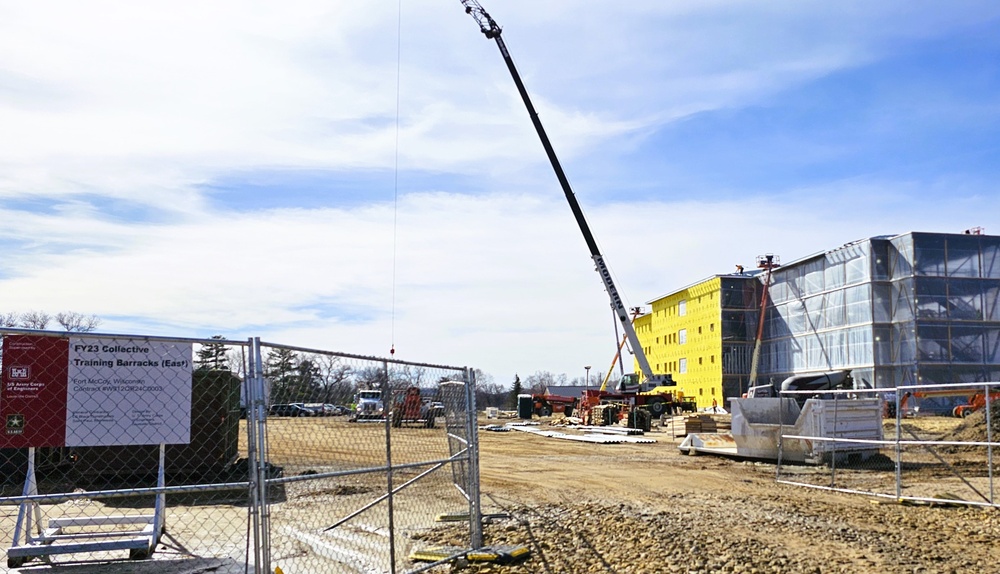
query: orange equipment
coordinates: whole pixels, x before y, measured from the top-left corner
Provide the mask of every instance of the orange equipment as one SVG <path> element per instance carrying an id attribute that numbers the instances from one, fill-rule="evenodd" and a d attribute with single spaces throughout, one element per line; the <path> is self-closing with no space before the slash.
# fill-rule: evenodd
<path id="1" fill-rule="evenodd" d="M 985 407 L 987 401 L 985 392 L 968 389 L 933 389 L 929 390 L 906 392 L 900 397 L 900 409 L 903 414 L 907 413 L 906 405 L 910 398 L 946 397 L 963 396 L 968 397 L 967 403 L 955 406 L 952 411 L 953 416 L 963 418 Z M 1000 390 L 989 393 L 989 399 L 990 403 L 1000 400 Z"/>

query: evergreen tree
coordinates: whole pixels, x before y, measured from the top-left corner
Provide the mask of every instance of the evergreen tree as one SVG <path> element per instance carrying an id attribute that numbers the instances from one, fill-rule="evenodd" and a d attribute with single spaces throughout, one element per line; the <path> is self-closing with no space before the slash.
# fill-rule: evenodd
<path id="1" fill-rule="evenodd" d="M 197 370 L 226 371 L 230 370 L 227 354 L 228 350 L 226 346 L 221 343 L 205 343 L 199 348 L 195 362 L 197 366 Z M 223 338 L 221 335 L 214 335 L 211 339 L 220 340 Z"/>
<path id="2" fill-rule="evenodd" d="M 271 404 L 281 404 L 295 401 L 294 394 L 297 384 L 300 379 L 298 370 L 297 370 L 299 359 L 295 352 L 286 348 L 272 348 L 268 353 L 264 369 L 264 374 L 271 384 Z"/>
<path id="3" fill-rule="evenodd" d="M 518 401 L 518 395 L 523 393 L 522 384 L 517 374 L 515 374 L 515 377 L 510 395 L 510 401 L 512 408 L 516 409 Z"/>

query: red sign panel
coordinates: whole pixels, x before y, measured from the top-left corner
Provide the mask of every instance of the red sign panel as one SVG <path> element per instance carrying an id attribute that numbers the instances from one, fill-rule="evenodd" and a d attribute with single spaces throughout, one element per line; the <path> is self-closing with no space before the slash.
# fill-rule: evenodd
<path id="1" fill-rule="evenodd" d="M 69 343 L 67 339 L 29 335 L 3 337 L 2 385 L 0 389 L 0 423 L 4 424 L 0 434 L 0 448 L 55 447 L 65 445 Z"/>

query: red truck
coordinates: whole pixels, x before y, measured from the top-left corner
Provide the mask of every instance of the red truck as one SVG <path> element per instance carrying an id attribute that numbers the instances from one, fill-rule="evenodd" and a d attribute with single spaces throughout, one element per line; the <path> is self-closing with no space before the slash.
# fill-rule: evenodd
<path id="1" fill-rule="evenodd" d="M 532 396 L 533 404 L 533 414 L 543 417 L 551 416 L 554 413 L 562 413 L 566 416 L 572 416 L 578 407 L 579 397 L 574 397 L 546 394 L 536 394 Z"/>
<path id="2" fill-rule="evenodd" d="M 444 415 L 444 408 L 442 404 L 423 399 L 419 388 L 414 386 L 408 388 L 400 401 L 395 404 L 391 414 L 393 426 L 399 428 L 405 423 L 417 423 L 424 428 L 434 428 L 437 418 Z"/>

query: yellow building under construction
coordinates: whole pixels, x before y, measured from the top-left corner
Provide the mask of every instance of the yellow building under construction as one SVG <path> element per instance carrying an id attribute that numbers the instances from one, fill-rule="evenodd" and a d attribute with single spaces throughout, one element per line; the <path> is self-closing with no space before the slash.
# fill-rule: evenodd
<path id="1" fill-rule="evenodd" d="M 759 307 L 762 285 L 755 273 L 717 275 L 648 302 L 649 312 L 636 318 L 635 329 L 651 367 L 655 373 L 671 373 L 677 384 L 677 390 L 685 397 L 695 397 L 698 408 L 717 406 L 729 408 L 723 397 L 738 396 L 746 390 L 751 366 L 751 357 L 759 314 Z"/>

